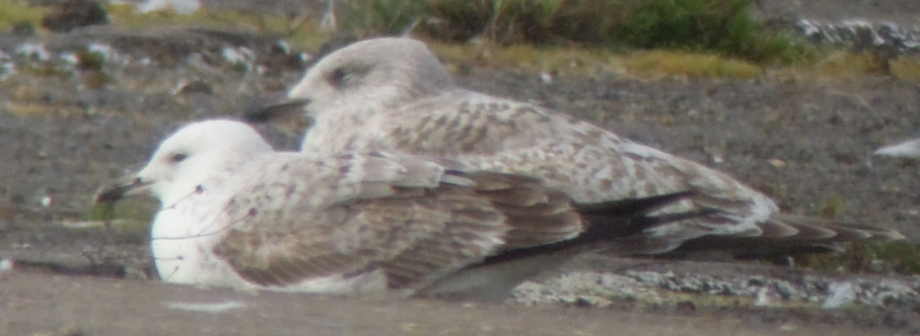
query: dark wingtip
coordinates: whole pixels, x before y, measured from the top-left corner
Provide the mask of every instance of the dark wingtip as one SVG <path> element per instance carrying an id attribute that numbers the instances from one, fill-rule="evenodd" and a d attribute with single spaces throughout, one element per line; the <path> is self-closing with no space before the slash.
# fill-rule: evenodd
<path id="1" fill-rule="evenodd" d="M 690 198 L 696 195 L 696 191 L 683 191 L 640 198 L 625 199 L 606 202 L 587 204 L 581 204 L 577 205 L 578 212 L 583 215 L 601 215 L 616 214 L 621 217 L 631 217 L 651 213 L 673 203 Z"/>

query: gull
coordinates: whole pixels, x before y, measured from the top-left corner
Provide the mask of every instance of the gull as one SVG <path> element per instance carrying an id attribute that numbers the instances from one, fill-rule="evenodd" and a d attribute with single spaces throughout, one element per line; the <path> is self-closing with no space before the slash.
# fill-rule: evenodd
<path id="1" fill-rule="evenodd" d="M 181 15 L 189 15 L 201 8 L 200 0 L 148 0 L 137 5 L 137 11 L 141 13 L 148 13 L 157 11 L 172 10 Z"/>
<path id="2" fill-rule="evenodd" d="M 884 146 L 875 151 L 874 154 L 886 156 L 910 158 L 920 158 L 920 134 L 916 134 L 914 138 L 906 141 L 895 144 Z"/>
<path id="3" fill-rule="evenodd" d="M 710 245 L 725 240 L 743 253 L 770 246 L 824 250 L 839 249 L 838 242 L 873 238 L 902 239 L 902 234 L 889 229 L 864 225 L 839 223 L 782 213 L 772 199 L 725 174 L 702 165 L 623 138 L 605 129 L 534 104 L 492 96 L 457 87 L 435 56 L 422 43 L 408 38 L 378 38 L 353 43 L 320 59 L 289 92 L 285 104 L 301 104 L 314 123 L 303 139 L 300 150 L 313 153 L 348 151 L 384 150 L 451 159 L 473 168 L 532 176 L 572 196 L 577 203 L 593 203 L 647 197 L 691 190 L 695 194 L 661 209 L 659 213 L 678 213 L 709 208 L 720 210 L 708 215 L 648 228 L 643 233 L 648 237 L 646 246 L 632 246 L 637 254 L 665 253 L 694 241 Z"/>
<path id="4" fill-rule="evenodd" d="M 599 204 L 576 204 L 564 193 L 545 187 L 537 178 L 462 168 L 457 162 L 403 154 L 379 152 L 358 153 L 352 152 L 330 153 L 277 152 L 251 127 L 238 121 L 210 120 L 186 125 L 164 140 L 143 169 L 97 195 L 98 202 L 113 202 L 125 196 L 149 191 L 162 203 L 151 227 L 151 248 L 158 273 L 165 282 L 285 291 L 350 294 L 382 293 L 406 296 L 431 296 L 488 301 L 503 301 L 514 287 L 527 278 L 609 239 L 625 247 L 645 237 L 638 234 L 647 227 L 702 214 L 694 211 L 674 216 L 649 216 L 645 214 L 689 196 L 687 191 Z"/>

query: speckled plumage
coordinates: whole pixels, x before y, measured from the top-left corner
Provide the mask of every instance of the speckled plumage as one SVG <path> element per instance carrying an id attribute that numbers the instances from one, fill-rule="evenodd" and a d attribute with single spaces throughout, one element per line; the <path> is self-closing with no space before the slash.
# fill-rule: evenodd
<path id="1" fill-rule="evenodd" d="M 580 208 L 590 216 L 583 218 L 566 194 L 546 187 L 535 178 L 467 169 L 452 161 L 381 152 L 355 153 L 280 153 L 273 150 L 250 126 L 234 121 L 215 120 L 190 124 L 163 141 L 146 167 L 131 178 L 131 185 L 113 188 L 120 193 L 132 188 L 149 189 L 163 203 L 151 230 L 152 249 L 159 274 L 168 282 L 293 291 L 337 293 L 382 293 L 468 295 L 481 299 L 504 299 L 513 286 L 544 267 L 523 263 L 509 272 L 490 270 L 489 265 L 512 264 L 507 260 L 498 261 L 493 258 L 515 251 L 555 246 L 576 238 L 589 229 L 588 218 L 599 218 L 601 223 L 631 222 L 669 199 L 637 205 L 599 205 L 593 208 Z M 576 250 L 570 245 L 543 252 L 561 252 L 559 261 Z M 459 281 L 448 280 L 460 274 L 478 274 Z"/>
<path id="2" fill-rule="evenodd" d="M 578 202 L 596 202 L 643 197 L 689 189 L 698 193 L 695 197 L 661 210 L 666 213 L 708 208 L 721 210 L 715 214 L 649 229 L 646 235 L 671 243 L 635 250 L 638 254 L 664 252 L 677 247 L 684 241 L 706 236 L 787 238 L 807 243 L 829 239 L 836 241 L 859 237 L 902 238 L 897 232 L 884 229 L 808 220 L 782 215 L 773 200 L 724 174 L 694 162 L 630 141 L 599 127 L 535 105 L 474 92 L 455 86 L 441 65 L 421 42 L 403 38 L 378 38 L 359 42 L 334 52 L 318 62 L 289 93 L 290 98 L 307 102 L 306 113 L 316 121 L 304 138 L 301 150 L 311 152 L 386 150 L 450 158 L 475 168 L 535 176 L 568 193 Z M 847 229 L 868 230 L 869 234 L 849 235 Z M 826 231 L 818 235 L 810 227 L 816 225 Z"/>

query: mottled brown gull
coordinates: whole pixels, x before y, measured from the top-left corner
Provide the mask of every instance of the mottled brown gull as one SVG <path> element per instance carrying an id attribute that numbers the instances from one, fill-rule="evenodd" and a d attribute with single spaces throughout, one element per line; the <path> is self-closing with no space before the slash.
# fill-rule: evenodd
<path id="1" fill-rule="evenodd" d="M 159 275 L 168 282 L 276 290 L 333 293 L 393 293 L 405 295 L 430 295 L 502 301 L 516 285 L 533 274 L 610 239 L 628 245 L 640 230 L 699 212 L 655 217 L 643 215 L 689 195 L 683 192 L 621 202 L 575 206 L 565 194 L 545 187 L 535 178 L 480 171 L 466 171 L 457 163 L 402 154 L 344 152 L 324 154 L 275 152 L 256 131 L 241 122 L 216 120 L 188 124 L 162 142 L 146 167 L 123 182 L 101 193 L 98 200 L 109 203 L 129 194 L 149 189 L 162 203 L 151 229 L 151 246 Z"/>
<path id="2" fill-rule="evenodd" d="M 877 227 L 829 222 L 781 213 L 773 200 L 725 174 L 688 160 L 631 141 L 599 127 L 533 104 L 491 96 L 458 87 L 423 43 L 407 38 L 378 38 L 355 43 L 330 54 L 319 61 L 289 93 L 290 100 L 303 103 L 308 116 L 314 119 L 314 125 L 303 138 L 302 150 L 312 152 L 387 150 L 449 158 L 477 168 L 535 176 L 570 194 L 579 202 L 601 202 L 670 193 L 688 189 L 697 192 L 694 197 L 665 208 L 661 212 L 682 212 L 703 208 L 720 209 L 717 214 L 647 229 L 648 244 L 636 248 L 635 253 L 657 253 L 669 251 L 691 240 L 714 244 L 724 240 L 743 251 L 761 243 L 783 247 L 812 249 L 837 248 L 836 242 L 870 238 L 899 239 L 903 237 L 895 231 Z"/>

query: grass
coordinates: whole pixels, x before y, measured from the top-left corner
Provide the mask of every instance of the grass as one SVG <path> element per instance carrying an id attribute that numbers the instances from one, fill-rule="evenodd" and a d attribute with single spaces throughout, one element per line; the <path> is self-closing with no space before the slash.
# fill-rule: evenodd
<path id="1" fill-rule="evenodd" d="M 903 56 L 900 58 L 890 62 L 890 71 L 893 76 L 900 79 L 916 83 L 920 83 L 920 56 Z"/>
<path id="2" fill-rule="evenodd" d="M 157 207 L 157 202 L 147 197 L 135 197 L 119 201 L 110 206 L 107 204 L 93 204 L 85 213 L 82 217 L 86 220 L 95 221 L 103 221 L 115 219 L 127 219 L 140 220 L 146 222 L 150 220 Z"/>
<path id="3" fill-rule="evenodd" d="M 692 77 L 717 77 L 754 78 L 763 73 L 763 68 L 753 63 L 711 54 L 703 54 L 662 50 L 638 52 L 625 59 L 626 69 L 631 72 L 640 74 L 681 75 Z"/>
<path id="4" fill-rule="evenodd" d="M 464 45 L 430 42 L 429 45 L 442 61 L 448 65 L 464 64 L 476 66 L 495 66 L 505 68 L 526 69 L 562 75 L 589 75 L 607 72 L 618 73 L 636 77 L 684 76 L 694 78 L 731 77 L 736 78 L 752 78 L 763 74 L 763 67 L 754 63 L 709 53 L 705 54 L 679 51 L 661 50 L 626 52 L 616 52 L 603 48 L 579 48 L 543 47 L 528 45 L 516 45 L 504 46 L 492 44 Z"/>
<path id="5" fill-rule="evenodd" d="M 868 75 L 881 75 L 886 74 L 887 70 L 885 65 L 873 56 L 866 54 L 854 54 L 847 51 L 833 51 L 826 57 L 815 64 L 815 68 L 821 73 L 826 76 L 835 77 L 844 77 Z"/>
<path id="6" fill-rule="evenodd" d="M 920 82 L 920 56 L 904 57 L 888 62 L 880 61 L 872 55 L 855 55 L 845 50 L 823 50 L 813 47 L 802 47 L 781 36 L 760 34 L 755 23 L 740 10 L 747 1 L 735 0 L 648 1 L 618 0 L 607 1 L 591 0 L 539 0 L 527 7 L 521 2 L 504 0 L 484 1 L 436 0 L 357 0 L 348 3 L 340 27 L 364 35 L 397 33 L 419 22 L 418 18 L 425 14 L 439 17 L 453 29 L 440 33 L 421 26 L 416 31 L 434 35 L 430 44 L 448 65 L 498 66 L 534 70 L 563 75 L 580 75 L 601 72 L 612 72 L 643 78 L 664 76 L 751 78 L 770 74 L 801 79 L 855 77 L 869 75 L 889 75 L 908 81 Z M 261 15 L 225 10 L 200 10 L 190 15 L 181 15 L 168 11 L 140 14 L 130 5 L 106 4 L 112 24 L 130 27 L 143 27 L 163 25 L 194 25 L 203 27 L 252 31 L 280 35 L 298 49 L 314 50 L 330 37 L 312 21 L 280 15 Z M 29 22 L 37 25 L 46 9 L 27 5 L 26 1 L 0 0 L 0 27 L 9 27 L 18 22 Z M 65 75 L 53 67 L 32 65 L 22 72 L 38 76 L 60 76 Z M 695 35 L 678 39 L 670 32 L 715 30 L 714 35 Z M 475 35 L 491 36 L 480 45 L 456 44 L 449 41 L 464 41 Z M 81 57 L 81 70 L 100 68 L 98 60 L 92 57 Z M 652 48 L 648 50 L 624 48 L 624 42 L 610 43 L 604 41 L 615 36 L 626 36 L 625 41 L 634 46 Z M 512 39 L 507 30 L 513 26 L 523 35 Z M 585 20 L 601 14 L 605 15 L 607 21 Z M 107 82 L 94 79 L 90 84 L 95 87 Z M 570 35 L 584 36 L 584 41 L 576 41 Z M 606 29 L 606 33 L 587 33 L 586 29 L 592 31 Z M 503 44 L 501 40 L 518 41 L 512 44 Z"/>
<path id="7" fill-rule="evenodd" d="M 94 204 L 81 215 L 85 221 L 95 225 L 89 225 L 84 229 L 97 230 L 107 230 L 106 225 L 111 229 L 116 242 L 126 243 L 139 243 L 143 244 L 148 242 L 150 223 L 158 206 L 157 202 L 147 197 L 134 197 L 111 204 Z"/>
<path id="8" fill-rule="evenodd" d="M 873 240 L 855 242 L 847 245 L 845 250 L 840 253 L 816 254 L 795 257 L 797 265 L 822 271 L 856 273 L 894 273 L 908 275 L 920 275 L 920 244 L 903 241 L 892 241 L 886 242 Z M 816 215 L 823 218 L 831 220 L 844 214 L 847 208 L 846 199 L 838 195 L 831 195 L 819 204 Z"/>
<path id="9" fill-rule="evenodd" d="M 737 53 L 772 55 L 753 60 L 724 52 L 703 50 L 699 47 L 669 48 L 667 43 L 660 44 L 658 49 L 628 51 L 628 48 L 601 43 L 596 44 L 560 45 L 522 42 L 513 44 L 504 44 L 486 40 L 478 44 L 458 44 L 450 42 L 452 37 L 430 38 L 429 44 L 448 66 L 497 66 L 541 71 L 563 75 L 576 75 L 602 72 L 614 72 L 636 77 L 686 76 L 692 78 L 751 78 L 773 73 L 805 79 L 876 75 L 889 71 L 871 56 L 855 55 L 845 50 L 827 50 L 797 45 L 780 36 L 754 35 L 748 31 L 752 24 L 739 17 L 735 33 L 757 41 L 745 44 L 743 48 L 757 48 L 761 51 L 741 51 Z M 525 15 L 552 15 L 568 18 L 586 9 L 570 7 L 590 0 L 583 0 L 565 4 L 561 1 L 547 0 L 539 2 L 540 13 L 523 12 L 511 1 L 459 2 L 455 0 L 441 0 L 394 2 L 390 0 L 367 0 L 369 9 L 362 13 L 353 13 L 342 18 L 342 27 L 362 36 L 399 33 L 409 25 L 419 23 L 409 19 L 424 10 L 452 8 L 454 12 L 447 13 L 459 24 L 461 16 L 469 21 L 486 20 L 500 21 L 505 16 L 509 20 Z M 173 24 L 195 25 L 216 28 L 245 29 L 282 36 L 296 48 L 314 50 L 329 38 L 331 34 L 320 31 L 316 23 L 283 16 L 255 15 L 232 11 L 201 10 L 191 15 L 180 15 L 166 11 L 143 14 L 135 12 L 129 5 L 106 5 L 113 23 L 133 27 Z M 906 80 L 920 81 L 920 57 L 895 60 L 890 65 L 891 75 Z M 472 25 L 461 29 L 483 33 L 483 26 Z M 737 17 L 737 9 L 726 7 L 721 10 Z M 482 11 L 497 11 L 483 18 Z M 350 3 L 354 10 L 362 1 Z M 622 5 L 624 0 L 611 2 Z"/>
<path id="10" fill-rule="evenodd" d="M 810 47 L 791 38 L 762 29 L 759 23 L 748 17 L 746 10 L 749 6 L 750 0 L 550 0 L 516 1 L 504 0 L 484 1 L 430 0 L 418 11 L 436 20 L 427 20 L 424 15 L 417 31 L 436 40 L 462 42 L 477 38 L 504 45 L 521 43 L 554 46 L 588 45 L 610 47 L 628 47 L 646 49 L 665 49 L 716 54 L 763 64 L 786 63 L 794 62 L 810 57 Z M 374 3 L 380 0 L 365 0 Z"/>
<path id="11" fill-rule="evenodd" d="M 339 6 L 345 7 L 340 10 L 342 23 L 340 28 L 358 36 L 393 35 L 399 35 L 412 28 L 426 16 L 425 12 L 430 0 L 355 0 L 339 2 Z"/>
<path id="12" fill-rule="evenodd" d="M 708 52 L 697 52 L 665 49 L 624 51 L 601 47 L 578 47 L 540 46 L 524 44 L 504 45 L 485 42 L 473 44 L 459 44 L 428 40 L 427 44 L 448 67 L 467 66 L 495 66 L 504 68 L 533 70 L 564 75 L 588 75 L 603 72 L 612 72 L 639 78 L 670 76 L 683 76 L 691 78 L 752 78 L 768 76 L 791 77 L 806 81 L 812 80 L 859 77 L 863 76 L 890 75 L 903 80 L 920 82 L 920 56 L 905 56 L 890 62 L 890 72 L 871 55 L 856 55 L 844 49 L 814 48 L 809 57 L 784 65 L 776 64 L 768 65 Z"/>
<path id="13" fill-rule="evenodd" d="M 11 0 L 0 0 L 0 31 L 5 31 L 17 24 L 23 23 L 27 23 L 35 27 L 39 27 L 42 17 L 46 14 L 47 10 L 42 7 L 30 6 L 27 1 Z"/>
<path id="14" fill-rule="evenodd" d="M 194 25 L 203 27 L 231 29 L 247 29 L 264 33 L 272 33 L 281 35 L 297 43 L 296 47 L 314 47 L 325 41 L 326 36 L 318 33 L 318 27 L 311 22 L 298 20 L 294 18 L 280 15 L 255 15 L 238 11 L 222 10 L 200 10 L 189 15 L 181 15 L 167 10 L 148 13 L 140 13 L 135 10 L 135 6 L 127 4 L 105 4 L 104 7 L 112 24 L 127 27 L 145 27 L 163 25 Z M 35 27 L 40 27 L 42 17 L 48 13 L 47 7 L 29 5 L 27 1 L 13 0 L 0 0 L 0 30 L 8 30 L 13 26 L 20 23 L 28 23 Z"/>
<path id="15" fill-rule="evenodd" d="M 463 64 L 474 66 L 526 69 L 544 72 L 549 72 L 566 75 L 581 75 L 601 71 L 621 71 L 621 57 L 612 52 L 600 48 L 584 49 L 552 47 L 541 47 L 529 45 L 518 45 L 504 46 L 486 43 L 480 44 L 448 44 L 436 42 L 428 42 L 430 47 L 448 67 Z"/>
<path id="16" fill-rule="evenodd" d="M 817 60 L 784 66 L 771 67 L 769 72 L 780 77 L 793 78 L 797 80 L 836 79 L 856 79 L 867 76 L 891 76 L 899 79 L 916 83 L 920 83 L 920 55 L 903 55 L 899 58 L 889 61 L 881 60 L 870 54 L 855 54 L 846 49 L 822 50 L 822 56 Z"/>
<path id="17" fill-rule="evenodd" d="M 191 25 L 203 27 L 236 30 L 248 30 L 261 33 L 278 35 L 283 37 L 295 47 L 303 49 L 313 49 L 325 42 L 329 36 L 319 30 L 318 26 L 312 22 L 300 20 L 296 18 L 280 15 L 270 15 L 256 14 L 227 10 L 200 10 L 188 15 L 182 15 L 169 11 L 157 11 L 149 13 L 138 13 L 132 5 L 108 4 L 104 6 L 109 14 L 110 21 L 114 24 L 129 27 L 141 27 L 175 25 Z"/>
<path id="18" fill-rule="evenodd" d="M 874 273 L 887 273 L 892 272 L 907 275 L 920 275 L 920 244 L 903 241 L 885 242 L 870 242 L 852 243 L 845 252 L 834 254 L 819 254 L 802 257 L 796 263 L 807 267 L 824 271 Z"/>

